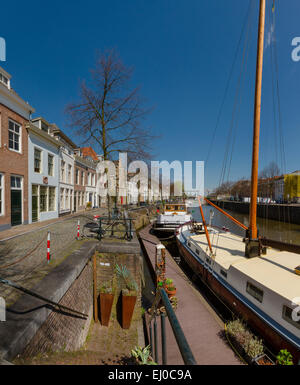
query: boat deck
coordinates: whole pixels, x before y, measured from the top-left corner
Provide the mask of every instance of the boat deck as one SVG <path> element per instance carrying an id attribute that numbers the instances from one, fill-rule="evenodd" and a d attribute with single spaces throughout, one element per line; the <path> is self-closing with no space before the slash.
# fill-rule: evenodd
<path id="1" fill-rule="evenodd" d="M 285 298 L 291 301 L 300 295 L 300 276 L 294 273 L 294 269 L 300 265 L 300 255 L 294 253 L 267 248 L 267 254 L 262 256 L 249 259 L 244 256 L 245 250 L 245 244 L 242 240 L 242 237 L 236 235 L 229 232 L 221 232 L 217 233 L 210 233 L 210 237 L 212 245 L 213 251 L 216 255 L 215 260 L 220 266 L 227 270 L 231 267 L 236 269 L 250 278 Z M 188 232 L 184 235 L 191 240 L 195 245 L 200 247 L 205 251 L 207 247 L 207 242 L 205 234 L 194 235 Z"/>

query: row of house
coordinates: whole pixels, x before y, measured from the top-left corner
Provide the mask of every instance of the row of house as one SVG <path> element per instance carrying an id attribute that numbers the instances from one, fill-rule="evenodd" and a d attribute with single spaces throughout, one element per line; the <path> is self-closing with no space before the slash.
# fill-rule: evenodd
<path id="1" fill-rule="evenodd" d="M 31 118 L 36 110 L 21 98 L 11 86 L 11 76 L 0 66 L 0 232 L 13 226 L 52 219 L 62 215 L 84 210 L 89 206 L 94 207 L 105 206 L 107 197 L 100 193 L 107 185 L 100 171 L 100 165 L 104 158 L 99 155 L 90 147 L 79 148 L 55 123 L 50 123 L 44 117 Z M 126 180 L 125 191 L 118 198 L 118 203 L 122 204 L 153 200 L 154 198 L 151 189 L 137 192 L 136 184 Z M 120 161 L 115 161 L 116 175 L 108 177 L 117 179 L 123 167 Z"/>
<path id="2" fill-rule="evenodd" d="M 103 158 L 96 154 L 91 147 L 79 148 L 56 124 L 50 123 L 42 117 L 31 119 L 35 109 L 21 98 L 11 87 L 11 76 L 0 66 L 0 231 L 17 225 L 52 219 L 65 214 L 82 210 L 86 208 L 88 202 L 90 207 L 98 207 L 101 203 L 100 198 L 97 194 L 97 183 L 102 182 L 97 177 L 97 166 Z"/>

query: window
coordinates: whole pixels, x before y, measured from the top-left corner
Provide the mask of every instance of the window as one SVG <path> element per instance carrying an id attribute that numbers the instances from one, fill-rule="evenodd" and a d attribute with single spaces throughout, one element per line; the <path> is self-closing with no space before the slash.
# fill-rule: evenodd
<path id="1" fill-rule="evenodd" d="M 299 321 L 293 319 L 293 309 L 290 308 L 285 305 L 283 307 L 283 312 L 282 317 L 288 322 L 297 328 L 300 329 L 300 320 L 297 320 Z"/>
<path id="2" fill-rule="evenodd" d="M 48 154 L 48 174 L 49 176 L 53 176 L 55 174 L 53 173 L 54 167 L 54 157 L 52 155 Z"/>
<path id="3" fill-rule="evenodd" d="M 3 189 L 4 191 L 3 186 L 4 183 L 3 182 L 4 179 L 3 174 L 0 174 L 0 215 L 4 214 L 3 213 L 3 198 L 4 196 Z"/>
<path id="4" fill-rule="evenodd" d="M 71 183 L 72 179 L 71 180 L 72 170 L 72 166 L 70 165 L 68 165 L 68 183 L 72 184 Z"/>
<path id="5" fill-rule="evenodd" d="M 81 185 L 84 186 L 84 172 L 81 172 Z"/>
<path id="6" fill-rule="evenodd" d="M 63 209 L 64 209 L 64 190 L 62 187 L 60 190 L 60 208 Z"/>
<path id="7" fill-rule="evenodd" d="M 0 82 L 6 85 L 7 86 L 8 86 L 8 82 L 9 82 L 7 77 L 0 73 Z"/>
<path id="8" fill-rule="evenodd" d="M 18 124 L 10 120 L 9 121 L 9 149 L 19 152 L 21 151 L 20 146 L 20 142 L 21 126 Z"/>
<path id="9" fill-rule="evenodd" d="M 49 187 L 49 204 L 48 202 L 49 211 L 55 211 L 55 187 Z"/>
<path id="10" fill-rule="evenodd" d="M 41 151 L 39 149 L 35 148 L 34 151 L 34 172 L 39 173 L 41 173 Z"/>
<path id="11" fill-rule="evenodd" d="M 220 272 L 223 277 L 227 278 L 227 272 L 222 269 L 220 269 Z"/>
<path id="12" fill-rule="evenodd" d="M 196 249 L 196 254 L 199 255 L 200 254 L 199 249 Z"/>
<path id="13" fill-rule="evenodd" d="M 67 209 L 69 209 L 69 202 L 70 204 L 69 199 L 69 191 L 70 190 L 66 189 L 65 204 L 66 202 L 65 207 Z"/>
<path id="14" fill-rule="evenodd" d="M 21 178 L 16 176 L 11 176 L 11 188 L 14 189 L 21 189 Z"/>
<path id="15" fill-rule="evenodd" d="M 189 241 L 188 243 L 188 247 L 191 247 L 191 245 Z"/>
<path id="16" fill-rule="evenodd" d="M 63 161 L 61 161 L 61 181 L 63 181 L 64 183 L 65 179 L 65 162 Z"/>
<path id="17" fill-rule="evenodd" d="M 207 262 L 210 266 L 211 264 L 211 260 L 208 258 L 206 258 L 206 264 Z"/>
<path id="18" fill-rule="evenodd" d="M 40 212 L 46 212 L 47 210 L 47 187 L 45 186 L 40 186 Z"/>
<path id="19" fill-rule="evenodd" d="M 41 122 L 41 128 L 43 131 L 48 133 L 48 125 L 44 124 L 46 123 Z"/>
<path id="20" fill-rule="evenodd" d="M 246 289 L 247 293 L 248 293 L 257 300 L 262 303 L 263 299 L 263 291 L 255 286 L 249 282 L 247 282 L 247 286 Z"/>
<path id="21" fill-rule="evenodd" d="M 80 170 L 76 169 L 76 184 L 79 185 L 79 171 Z"/>

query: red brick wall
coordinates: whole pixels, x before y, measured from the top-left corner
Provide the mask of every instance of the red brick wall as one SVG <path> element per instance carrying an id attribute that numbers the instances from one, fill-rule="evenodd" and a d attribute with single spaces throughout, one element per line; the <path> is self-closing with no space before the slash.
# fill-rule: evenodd
<path id="1" fill-rule="evenodd" d="M 4 215 L 0 215 L 0 229 L 5 225 L 10 225 L 11 221 L 10 176 L 13 174 L 23 177 L 23 202 L 22 206 L 23 216 L 23 221 L 28 222 L 28 134 L 25 127 L 28 121 L 16 113 L 1 104 L 0 105 L 0 136 L 1 134 L 0 143 L 0 173 L 4 173 L 4 197 L 5 201 L 4 208 Z M 8 125 L 9 119 L 10 119 L 21 125 L 21 153 L 9 150 L 8 145 Z"/>
<path id="2" fill-rule="evenodd" d="M 73 283 L 69 289 L 62 298 L 59 303 L 78 311 L 89 315 L 88 319 L 75 316 L 57 311 L 52 311 L 47 319 L 37 332 L 33 338 L 20 355 L 23 358 L 31 357 L 41 353 L 57 351 L 73 351 L 79 349 L 85 341 L 88 333 L 93 311 L 93 290 L 92 267 L 91 261 L 85 267 L 77 279 Z"/>

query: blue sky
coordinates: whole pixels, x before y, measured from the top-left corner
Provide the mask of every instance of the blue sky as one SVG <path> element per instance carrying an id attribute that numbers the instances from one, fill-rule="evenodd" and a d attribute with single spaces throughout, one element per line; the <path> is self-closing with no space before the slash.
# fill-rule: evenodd
<path id="1" fill-rule="evenodd" d="M 116 47 L 125 64 L 134 67 L 133 86 L 140 85 L 142 94 L 153 111 L 145 123 L 156 134 L 161 134 L 161 140 L 154 142 L 156 160 L 206 160 L 217 117 L 249 2 L 245 0 L 164 0 L 57 1 L 45 2 L 29 0 L 25 2 L 7 3 L 2 8 L 3 13 L 10 16 L 1 19 L 0 36 L 6 38 L 7 50 L 7 61 L 0 64 L 13 76 L 12 85 L 20 95 L 36 109 L 37 113 L 72 135 L 66 126 L 65 105 L 77 99 L 80 80 L 89 79 L 89 70 L 95 64 L 96 52 Z M 293 62 L 291 58 L 292 47 L 291 42 L 295 36 L 300 36 L 300 4 L 298 0 L 276 0 L 276 42 L 277 46 L 282 120 L 284 135 L 287 173 L 300 168 L 299 149 L 300 129 L 300 62 Z M 250 174 L 258 6 L 258 1 L 252 0 L 254 5 L 250 34 L 250 47 L 247 59 L 247 68 L 241 100 L 241 107 L 236 132 L 229 179 L 236 179 Z M 206 188 L 211 189 L 219 183 L 227 137 L 234 104 L 234 97 L 242 55 L 240 50 L 229 91 L 205 172 Z M 260 168 L 276 159 L 276 153 L 280 155 L 280 148 L 274 139 L 270 56 L 271 48 L 266 46 L 265 55 L 263 84 Z M 272 25 L 267 19 L 266 38 Z M 270 9 L 272 1 L 267 0 L 267 8 Z"/>

